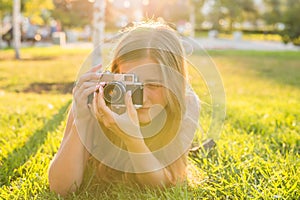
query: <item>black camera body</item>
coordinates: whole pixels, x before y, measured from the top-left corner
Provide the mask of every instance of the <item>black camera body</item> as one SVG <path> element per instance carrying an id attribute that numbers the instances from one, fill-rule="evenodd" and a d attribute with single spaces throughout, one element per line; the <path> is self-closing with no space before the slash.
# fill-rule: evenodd
<path id="1" fill-rule="evenodd" d="M 131 91 L 131 95 L 133 103 L 135 107 L 135 108 L 139 108 L 143 106 L 143 87 L 144 89 L 143 83 L 139 82 L 138 81 L 138 77 L 134 74 L 116 74 L 108 72 L 104 72 L 100 78 L 99 83 L 104 86 L 103 87 L 103 97 L 107 105 L 115 108 L 119 108 L 126 107 L 125 104 L 125 95 L 127 91 Z"/>

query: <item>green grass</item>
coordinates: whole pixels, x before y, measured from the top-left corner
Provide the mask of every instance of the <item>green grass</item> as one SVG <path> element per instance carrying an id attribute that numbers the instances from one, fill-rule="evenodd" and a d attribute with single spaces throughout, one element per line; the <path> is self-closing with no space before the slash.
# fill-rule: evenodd
<path id="1" fill-rule="evenodd" d="M 226 93 L 226 101 L 227 113 L 224 129 L 215 149 L 207 154 L 199 154 L 190 157 L 191 171 L 194 175 L 189 178 L 188 184 L 160 191 L 156 190 L 135 188 L 122 185 L 113 185 L 105 186 L 92 182 L 87 179 L 78 192 L 67 197 L 67 199 L 218 199 L 298 199 L 300 195 L 300 157 L 300 52 L 269 52 L 247 51 L 209 51 L 222 76 Z M 60 199 L 62 198 L 50 192 L 47 177 L 47 171 L 50 161 L 59 147 L 65 123 L 65 118 L 72 98 L 71 94 L 60 90 L 59 85 L 71 85 L 81 64 L 90 51 L 82 50 L 62 49 L 58 47 L 49 48 L 34 48 L 22 49 L 21 54 L 25 59 L 21 61 L 13 61 L 13 50 L 1 50 L 0 59 L 0 184 L 0 199 Z M 199 84 L 196 89 L 200 90 L 203 86 Z M 44 85 L 52 84 L 50 89 Z"/>

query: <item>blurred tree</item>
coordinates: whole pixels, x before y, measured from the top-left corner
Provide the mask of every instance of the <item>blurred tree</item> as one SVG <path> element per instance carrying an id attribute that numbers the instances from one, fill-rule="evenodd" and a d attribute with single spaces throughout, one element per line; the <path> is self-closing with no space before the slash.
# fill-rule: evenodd
<path id="1" fill-rule="evenodd" d="M 157 0 L 152 0 L 150 1 L 149 1 L 148 5 L 144 6 L 144 10 L 143 12 L 146 18 L 155 18 L 162 17 L 164 20 L 169 21 L 176 22 L 179 20 L 188 20 L 189 18 L 189 11 L 187 2 L 182 0 L 171 0 L 167 1 Z"/>
<path id="2" fill-rule="evenodd" d="M 251 22 L 254 26 L 256 23 L 256 22 L 259 18 L 259 13 L 257 8 L 254 2 L 254 0 L 240 0 L 240 4 L 242 16 L 242 20 L 245 21 L 245 20 Z"/>
<path id="3" fill-rule="evenodd" d="M 149 19 L 153 19 L 161 17 L 167 21 L 176 23 L 181 20 L 186 21 L 190 21 L 191 3 L 194 5 L 195 11 L 195 23 L 200 24 L 203 20 L 200 10 L 205 0 L 191 0 L 187 1 L 183 0 L 170 0 L 166 1 L 156 0 L 145 0 L 140 2 L 134 1 L 136 3 L 131 4 L 127 7 L 119 3 L 123 1 L 110 0 L 106 0 L 106 7 L 105 14 L 106 28 L 113 29 L 117 27 L 117 23 L 121 16 L 126 16 L 128 22 L 135 20 L 134 12 L 137 8 L 137 5 L 140 4 L 140 8 L 142 8 L 143 17 Z M 52 15 L 55 19 L 59 19 L 64 27 L 82 27 L 87 24 L 91 24 L 93 17 L 93 4 L 94 0 L 53 0 L 55 7 L 56 8 L 52 11 Z"/>
<path id="4" fill-rule="evenodd" d="M 106 27 L 105 25 L 106 29 L 108 29 L 112 30 L 116 29 L 116 21 L 117 21 L 119 16 L 120 16 L 122 12 L 114 6 L 113 1 L 107 1 L 106 4 L 105 15 Z"/>
<path id="5" fill-rule="evenodd" d="M 220 23 L 219 23 L 221 19 L 226 18 L 223 12 L 225 11 L 221 12 L 220 3 L 219 1 L 215 1 L 213 0 L 214 2 L 212 6 L 210 11 L 207 16 L 207 20 L 212 23 L 212 29 L 219 30 L 221 29 L 221 27 Z"/>
<path id="6" fill-rule="evenodd" d="M 219 0 L 220 10 L 223 15 L 226 18 L 220 21 L 221 25 L 228 26 L 228 30 L 231 31 L 232 31 L 234 22 L 241 22 L 242 20 L 241 12 L 242 12 L 240 1 L 224 0 Z"/>
<path id="7" fill-rule="evenodd" d="M 52 12 L 53 19 L 54 18 L 60 20 L 61 23 L 63 27 L 71 28 L 72 27 L 77 27 L 81 28 L 85 25 L 92 25 L 93 13 L 93 6 L 94 0 L 78 0 L 74 1 L 68 0 L 53 0 L 55 7 L 55 8 Z M 115 24 L 116 18 L 120 13 L 117 8 L 114 7 L 113 2 L 114 1 L 110 1 L 106 0 L 105 18 L 106 24 L 108 28 L 113 29 Z"/>
<path id="8" fill-rule="evenodd" d="M 300 45 L 300 0 L 288 0 L 287 4 L 287 8 L 283 13 L 282 22 L 284 23 L 285 27 L 281 32 L 280 30 L 280 34 L 282 37 L 283 42 L 288 43 L 286 42 L 291 42 L 296 45 Z"/>
<path id="9" fill-rule="evenodd" d="M 201 10 L 206 0 L 188 0 L 190 1 L 182 0 L 175 0 L 165 1 L 157 0 L 153 0 L 148 2 L 150 3 L 146 6 L 144 6 L 144 14 L 146 18 L 157 18 L 161 17 L 162 18 L 166 21 L 171 22 L 175 24 L 181 24 L 181 25 L 185 23 L 190 22 L 191 28 L 191 36 L 195 35 L 194 34 L 194 30 L 196 29 L 200 29 L 201 25 L 201 24 L 204 20 Z"/>
<path id="10" fill-rule="evenodd" d="M 92 38 L 94 50 L 93 51 L 93 57 L 92 62 L 93 66 L 95 66 L 101 64 L 102 64 L 102 50 L 98 47 L 100 46 L 98 45 L 103 43 L 105 35 L 105 16 L 106 4 L 106 0 L 95 0 L 93 6 L 93 34 Z M 102 49 L 102 44 L 101 46 Z"/>
<path id="11" fill-rule="evenodd" d="M 47 24 L 49 19 L 50 19 L 50 11 L 54 9 L 54 5 L 52 0 L 24 0 L 22 1 L 23 5 L 23 12 L 24 16 L 28 17 L 36 24 L 42 25 Z"/>
<path id="12" fill-rule="evenodd" d="M 53 0 L 55 7 L 55 8 L 52 12 L 52 17 L 60 21 L 63 27 L 82 27 L 87 24 L 91 24 L 91 23 L 93 16 L 93 4 L 91 1 L 85 0 L 78 0 L 74 1 L 68 0 Z"/>
<path id="13" fill-rule="evenodd" d="M 3 28 L 2 21 L 3 17 L 8 14 L 11 15 L 12 11 L 12 1 L 10 0 L 0 0 L 0 45 L 2 42 L 2 34 L 8 34 L 9 29 L 5 30 L 7 29 L 4 27 Z"/>
<path id="14" fill-rule="evenodd" d="M 200 29 L 201 24 L 204 20 L 201 10 L 205 2 L 205 0 L 190 0 L 190 5 L 191 9 L 190 14 L 190 22 L 192 27 L 192 31 L 191 35 L 193 38 L 195 31 L 195 29 Z"/>
<path id="15" fill-rule="evenodd" d="M 266 10 L 263 16 L 263 17 L 267 24 L 269 24 L 273 25 L 279 22 L 280 19 L 282 19 L 283 7 L 283 1 L 281 0 L 264 0 L 264 5 L 265 3 Z"/>
<path id="16" fill-rule="evenodd" d="M 296 45 L 300 45 L 300 14 L 299 16 L 300 10 L 300 0 L 264 0 L 264 2 L 266 6 L 266 10 L 263 16 L 264 19 L 268 25 L 271 25 L 272 29 L 276 32 L 280 34 L 284 43 L 292 42 Z M 281 24 L 283 24 L 283 26 L 277 26 Z"/>
<path id="17" fill-rule="evenodd" d="M 221 28 L 222 27 L 227 30 L 231 32 L 234 28 L 234 23 L 241 23 L 245 21 L 252 22 L 256 21 L 258 17 L 258 12 L 253 0 L 238 0 L 234 1 L 230 0 L 210 0 L 213 1 L 213 6 L 210 13 L 209 12 L 208 18 L 213 24 L 213 28 L 216 29 L 220 30 Z"/>
<path id="18" fill-rule="evenodd" d="M 14 1 L 8 0 L 0 0 L 0 19 L 2 19 L 3 18 L 5 14 L 11 14 L 12 12 L 12 2 Z"/>

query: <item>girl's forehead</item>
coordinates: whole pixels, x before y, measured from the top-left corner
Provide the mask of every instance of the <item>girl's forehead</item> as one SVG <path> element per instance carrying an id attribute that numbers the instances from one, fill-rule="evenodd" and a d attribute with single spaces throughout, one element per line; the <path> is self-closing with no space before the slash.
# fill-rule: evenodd
<path id="1" fill-rule="evenodd" d="M 119 72 L 122 73 L 132 73 L 137 75 L 139 79 L 139 81 L 145 82 L 146 81 L 162 81 L 163 79 L 162 74 L 162 70 L 160 64 L 155 63 L 152 59 L 140 59 L 142 60 L 127 62 L 125 62 L 119 65 Z"/>

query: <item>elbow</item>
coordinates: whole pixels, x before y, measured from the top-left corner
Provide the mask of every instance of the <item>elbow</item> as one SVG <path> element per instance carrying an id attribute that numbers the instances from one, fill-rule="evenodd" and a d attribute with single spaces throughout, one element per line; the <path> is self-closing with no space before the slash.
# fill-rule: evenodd
<path id="1" fill-rule="evenodd" d="M 176 186 L 185 184 L 187 180 L 185 174 L 180 174 L 179 176 L 179 172 L 177 175 L 170 176 L 165 180 L 166 181 L 162 183 L 160 187 L 163 188 L 169 188 L 174 187 Z"/>
<path id="2" fill-rule="evenodd" d="M 76 184 L 69 182 L 69 183 L 63 180 L 61 180 L 49 177 L 49 183 L 50 191 L 60 195 L 62 196 L 66 196 L 68 194 L 76 191 L 78 187 L 76 187 Z"/>
<path id="3" fill-rule="evenodd" d="M 55 171 L 54 169 L 50 167 L 48 173 L 48 178 L 50 190 L 51 191 L 62 196 L 65 196 L 70 193 L 75 192 L 78 188 L 81 182 L 82 181 L 77 181 L 74 179 L 70 177 L 68 177 Z"/>
<path id="4" fill-rule="evenodd" d="M 139 185 L 144 187 L 155 188 L 162 189 L 171 188 L 175 186 L 183 184 L 185 181 L 186 180 L 181 177 L 179 178 L 177 177 L 171 177 L 165 178 L 159 177 L 153 178 L 146 177 L 148 178 L 143 177 L 139 177 L 138 180 Z"/>
<path id="5" fill-rule="evenodd" d="M 184 182 L 175 182 L 167 181 L 163 182 L 165 181 L 161 181 L 159 182 L 143 183 L 139 183 L 140 186 L 144 187 L 157 189 L 164 190 L 170 188 L 177 187 L 175 186 L 180 185 Z"/>
<path id="6" fill-rule="evenodd" d="M 165 182 L 160 184 L 159 187 L 159 188 L 163 189 L 168 188 L 176 187 L 176 186 L 184 184 L 186 181 L 182 179 L 177 179 L 175 180 L 169 180 Z"/>
<path id="7" fill-rule="evenodd" d="M 65 196 L 70 193 L 75 192 L 76 190 L 73 186 L 73 188 L 69 186 L 70 187 L 66 186 L 68 187 L 64 186 L 66 187 L 60 185 L 60 184 L 53 183 L 53 182 L 51 183 L 49 179 L 50 191 L 55 193 L 59 195 L 64 197 Z"/>

